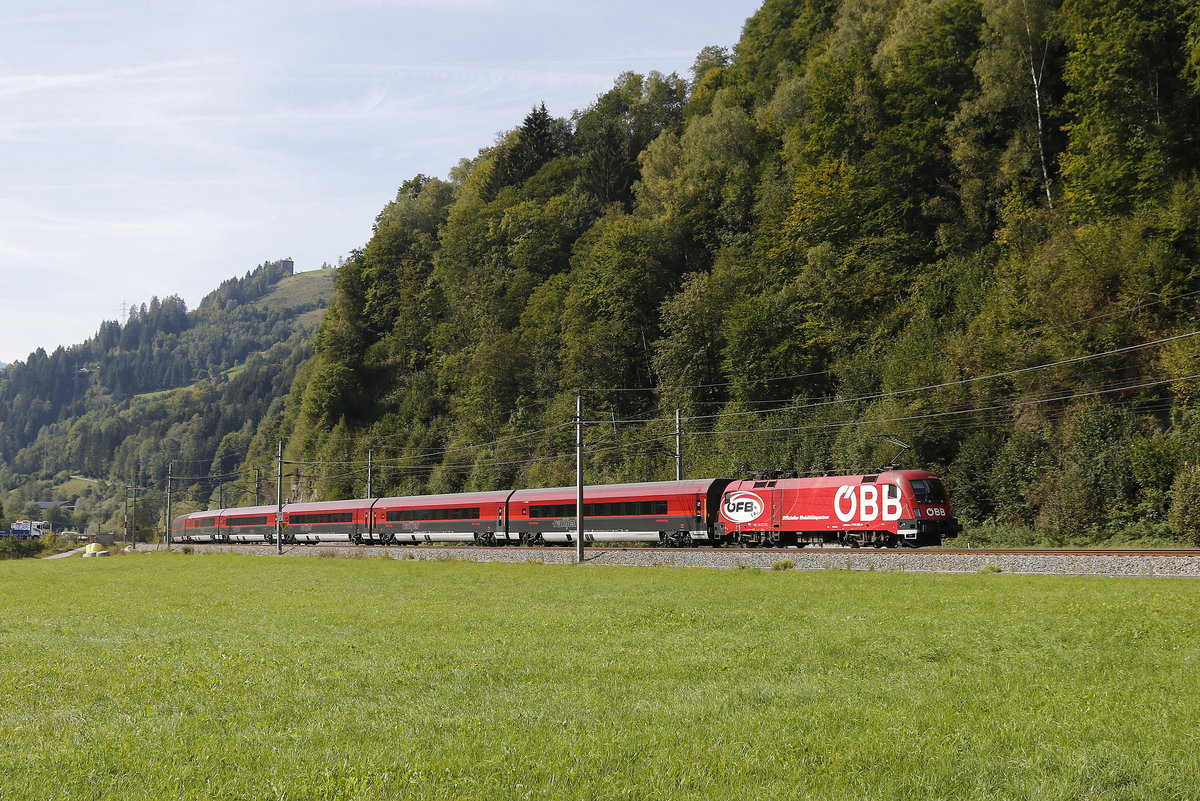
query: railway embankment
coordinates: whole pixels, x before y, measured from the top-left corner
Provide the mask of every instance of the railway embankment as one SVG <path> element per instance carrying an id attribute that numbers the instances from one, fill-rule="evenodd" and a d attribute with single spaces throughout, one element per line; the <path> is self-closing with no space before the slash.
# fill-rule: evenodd
<path id="1" fill-rule="evenodd" d="M 930 550 L 794 549 L 786 550 L 617 548 L 596 546 L 585 551 L 585 565 L 594 566 L 684 567 L 722 569 L 757 569 L 834 570 L 933 573 L 996 573 L 1034 575 L 1077 575 L 1119 577 L 1200 577 L 1200 552 L 1117 551 L 1008 551 L 986 550 L 968 551 Z M 436 561 L 453 561 L 570 564 L 575 560 L 574 548 L 506 548 L 411 546 L 358 546 L 342 544 L 285 545 L 282 552 L 285 557 L 365 558 L 417 559 Z M 277 557 L 277 546 L 256 544 L 174 544 L 170 550 L 200 553 L 238 553 Z M 138 545 L 138 551 L 165 551 L 164 545 Z"/>

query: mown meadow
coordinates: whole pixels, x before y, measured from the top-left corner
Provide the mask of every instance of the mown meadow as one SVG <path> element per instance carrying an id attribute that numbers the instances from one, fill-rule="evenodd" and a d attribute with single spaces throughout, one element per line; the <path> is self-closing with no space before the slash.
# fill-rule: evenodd
<path id="1" fill-rule="evenodd" d="M 1200 796 L 1200 622 L 1200 583 L 1180 580 L 1126 580 L 975 575 L 569 567 L 350 559 L 298 559 L 158 553 L 0 565 L 0 799 L 838 799 L 1188 799 Z"/>

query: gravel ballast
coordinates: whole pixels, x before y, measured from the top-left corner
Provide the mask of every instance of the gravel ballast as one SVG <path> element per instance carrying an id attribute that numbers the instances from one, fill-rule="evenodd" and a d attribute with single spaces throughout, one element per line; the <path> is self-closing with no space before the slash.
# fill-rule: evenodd
<path id="1" fill-rule="evenodd" d="M 1047 575 L 1082 575 L 1118 577 L 1200 577 L 1200 555 L 1119 554 L 989 553 L 970 554 L 930 551 L 872 551 L 832 549 L 751 552 L 719 549 L 695 551 L 590 547 L 585 551 L 585 564 L 654 567 L 700 567 L 720 569 L 770 569 L 787 559 L 795 570 L 840 570 L 925 573 L 1001 573 Z M 535 548 L 417 547 L 291 545 L 283 547 L 283 556 L 302 557 L 379 558 L 523 563 L 570 564 L 575 560 L 574 548 Z M 276 545 L 176 544 L 170 549 L 177 552 L 185 546 L 198 553 L 239 553 L 269 556 L 277 555 Z M 137 545 L 139 551 L 165 550 L 163 545 Z"/>

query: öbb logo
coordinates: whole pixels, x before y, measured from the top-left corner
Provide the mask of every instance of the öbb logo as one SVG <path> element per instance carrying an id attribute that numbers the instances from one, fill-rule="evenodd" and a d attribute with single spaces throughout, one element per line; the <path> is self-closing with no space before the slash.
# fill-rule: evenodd
<path id="1" fill-rule="evenodd" d="M 881 501 L 879 485 L 864 484 L 859 486 L 845 485 L 838 489 L 834 500 L 835 514 L 841 522 L 850 522 L 856 518 L 864 522 L 868 522 L 878 519 L 885 521 L 895 521 L 901 517 L 901 505 L 899 497 L 892 498 L 884 496 Z"/>
<path id="2" fill-rule="evenodd" d="M 738 523 L 748 523 L 758 518 L 764 510 L 765 504 L 759 496 L 751 492 L 745 491 L 734 492 L 727 496 L 724 507 L 725 514 L 731 520 Z"/>

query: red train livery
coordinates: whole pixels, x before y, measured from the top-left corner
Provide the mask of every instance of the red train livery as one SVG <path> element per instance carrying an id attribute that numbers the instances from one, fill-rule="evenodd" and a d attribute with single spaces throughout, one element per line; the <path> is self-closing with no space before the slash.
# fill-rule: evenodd
<path id="1" fill-rule="evenodd" d="M 717 530 L 717 537 L 746 544 L 801 545 L 837 542 L 854 547 L 865 545 L 882 547 L 934 545 L 961 532 L 961 527 L 953 516 L 941 481 L 929 472 L 911 470 L 895 470 L 872 474 L 731 482 L 724 491 Z"/>
<path id="2" fill-rule="evenodd" d="M 939 478 L 923 470 L 893 470 L 873 474 L 762 480 L 705 479 L 585 487 L 583 535 L 588 542 L 645 542 L 673 546 L 738 544 L 748 546 L 801 546 L 836 542 L 853 547 L 865 545 L 880 547 L 936 545 L 960 532 Z M 549 488 L 288 504 L 283 507 L 282 532 L 285 541 L 314 543 L 329 541 L 390 544 L 454 542 L 487 545 L 534 545 L 576 542 L 576 487 Z M 275 542 L 277 509 L 273 505 L 198 512 L 178 517 L 172 523 L 172 539 L 184 542 Z"/>

